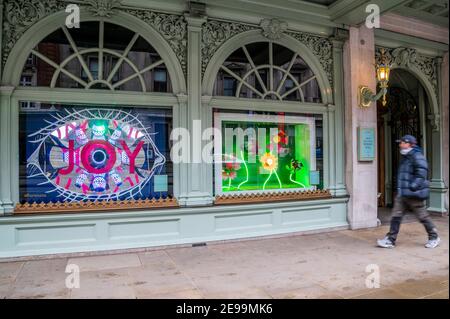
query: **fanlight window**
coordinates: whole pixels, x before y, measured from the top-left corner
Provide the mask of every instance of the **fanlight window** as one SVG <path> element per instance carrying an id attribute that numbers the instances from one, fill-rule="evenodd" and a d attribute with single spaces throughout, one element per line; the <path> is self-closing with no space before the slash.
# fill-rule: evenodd
<path id="1" fill-rule="evenodd" d="M 214 95 L 219 96 L 231 96 L 243 98 L 253 98 L 277 100 L 285 100 L 306 102 L 313 103 L 321 103 L 320 89 L 315 75 L 302 58 L 296 53 L 287 48 L 271 42 L 259 42 L 245 45 L 233 52 L 226 60 L 221 67 L 216 79 L 214 90 Z"/>
<path id="2" fill-rule="evenodd" d="M 172 92 L 169 76 L 163 60 L 153 47 L 140 35 L 125 28 L 111 23 L 92 21 L 81 23 L 80 28 L 69 29 L 64 26 L 49 35 L 38 44 L 31 52 L 23 69 L 20 84 L 24 86 L 47 86 L 51 87 L 118 90 L 150 92 Z"/>

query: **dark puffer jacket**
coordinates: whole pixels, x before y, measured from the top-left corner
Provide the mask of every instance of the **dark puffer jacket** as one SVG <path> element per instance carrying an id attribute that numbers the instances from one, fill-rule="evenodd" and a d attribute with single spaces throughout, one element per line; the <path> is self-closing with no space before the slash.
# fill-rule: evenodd
<path id="1" fill-rule="evenodd" d="M 428 165 L 427 161 L 419 147 L 415 147 L 407 154 L 402 156 L 400 163 L 397 182 L 398 191 L 400 196 L 421 199 L 427 199 L 429 196 Z"/>

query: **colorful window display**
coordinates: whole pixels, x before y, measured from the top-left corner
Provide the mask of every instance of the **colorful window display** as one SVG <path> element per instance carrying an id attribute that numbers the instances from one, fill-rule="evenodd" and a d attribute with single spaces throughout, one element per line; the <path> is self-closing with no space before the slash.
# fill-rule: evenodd
<path id="1" fill-rule="evenodd" d="M 172 179 L 172 168 L 169 155 L 169 136 L 172 123 L 171 110 L 161 108 L 99 107 L 64 105 L 50 105 L 39 103 L 39 108 L 32 110 L 24 110 L 20 111 L 20 202 L 71 202 L 87 200 L 128 200 L 167 197 L 172 194 L 172 187 L 169 183 Z"/>
<path id="2" fill-rule="evenodd" d="M 216 154 L 215 173 L 215 194 L 249 192 L 282 191 L 291 190 L 296 191 L 321 189 L 323 185 L 322 168 L 322 119 L 320 115 L 300 115 L 280 113 L 234 112 L 235 113 L 215 112 L 215 126 L 221 130 L 221 136 L 216 136 L 214 145 Z M 221 151 L 218 155 L 217 150 Z"/>

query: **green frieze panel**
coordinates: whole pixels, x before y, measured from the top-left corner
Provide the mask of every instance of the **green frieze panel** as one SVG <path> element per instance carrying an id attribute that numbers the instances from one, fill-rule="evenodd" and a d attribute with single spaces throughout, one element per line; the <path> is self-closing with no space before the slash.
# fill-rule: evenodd
<path id="1" fill-rule="evenodd" d="M 166 14 L 145 10 L 133 10 L 125 9 L 124 11 L 144 21 L 160 33 L 169 44 L 174 51 L 182 67 L 185 77 L 187 74 L 187 23 L 183 15 Z"/>
<path id="2" fill-rule="evenodd" d="M 174 51 L 182 67 L 185 77 L 187 73 L 187 23 L 183 15 L 170 14 L 156 12 L 146 9 L 132 8 L 121 6 L 121 0 L 87 0 L 83 1 L 77 0 L 68 1 L 62 0 L 4 0 L 3 47 L 2 65 L 4 65 L 12 48 L 20 37 L 35 23 L 41 19 L 53 13 L 64 10 L 69 3 L 74 3 L 83 7 L 95 16 L 102 17 L 111 17 L 119 11 L 130 14 L 146 22 L 162 35 Z M 251 30 L 260 29 L 264 35 L 270 39 L 274 29 L 274 24 L 282 32 L 298 40 L 307 46 L 319 60 L 328 77 L 331 86 L 333 82 L 332 42 L 328 38 L 301 32 L 285 32 L 287 26 L 284 22 L 264 19 L 259 26 L 247 24 L 209 20 L 202 27 L 202 42 L 201 46 L 202 58 L 202 74 L 204 73 L 211 58 L 221 45 L 237 34 Z"/>
<path id="3" fill-rule="evenodd" d="M 182 15 L 159 13 L 144 9 L 132 9 L 121 6 L 121 1 L 117 0 L 90 0 L 80 1 L 74 0 L 70 1 L 58 0 L 4 0 L 3 49 L 2 65 L 5 64 L 11 50 L 19 38 L 34 24 L 41 19 L 54 13 L 65 10 L 66 6 L 70 3 L 77 4 L 99 18 L 104 17 L 110 18 L 120 10 L 121 11 L 132 15 L 146 22 L 162 35 L 174 51 L 183 69 L 185 77 L 187 73 L 186 65 L 187 61 L 187 23 Z"/>
<path id="4" fill-rule="evenodd" d="M 210 60 L 217 51 L 221 45 L 234 36 L 240 33 L 256 29 L 258 29 L 258 26 L 236 23 L 216 21 L 214 20 L 210 20 L 202 25 L 202 41 L 201 45 L 202 59 L 202 75 L 203 75 Z"/>
<path id="5" fill-rule="evenodd" d="M 330 85 L 333 86 L 333 62 L 332 51 L 333 45 L 330 39 L 303 32 L 284 32 L 288 25 L 283 22 L 276 19 L 263 19 L 260 25 L 255 25 L 243 24 L 235 22 L 226 22 L 211 20 L 202 25 L 202 74 L 204 74 L 210 60 L 214 54 L 220 47 L 223 44 L 237 34 L 248 31 L 257 29 L 261 29 L 262 34 L 270 40 L 274 40 L 280 37 L 280 34 L 283 33 L 292 37 L 299 41 L 309 48 L 318 59 L 327 75 Z"/>
<path id="6" fill-rule="evenodd" d="M 3 35 L 3 41 L 2 48 L 3 52 L 2 65 L 4 65 L 9 55 L 9 53 L 19 38 L 35 23 L 41 19 L 53 13 L 64 9 L 67 4 L 56 0 L 4 0 Z"/>
<path id="7" fill-rule="evenodd" d="M 103 17 L 111 17 L 115 12 L 116 14 L 117 10 L 121 5 L 121 0 L 85 0 L 86 4 L 89 4 L 88 11 L 92 12 L 94 16 Z"/>

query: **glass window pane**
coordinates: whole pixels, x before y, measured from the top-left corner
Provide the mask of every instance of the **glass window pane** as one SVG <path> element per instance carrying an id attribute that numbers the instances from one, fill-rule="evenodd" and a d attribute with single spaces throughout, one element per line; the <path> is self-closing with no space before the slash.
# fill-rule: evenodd
<path id="1" fill-rule="evenodd" d="M 305 102 L 316 103 L 320 103 L 322 102 L 320 90 L 317 80 L 314 79 L 308 83 L 303 87 L 302 88 L 303 93 L 305 97 Z"/>
<path id="2" fill-rule="evenodd" d="M 291 61 L 293 56 L 294 56 L 294 52 L 287 48 L 274 43 L 273 46 L 273 59 L 274 65 L 280 66 L 281 67 L 285 65 L 287 66 L 290 62 Z"/>
<path id="3" fill-rule="evenodd" d="M 275 100 L 285 100 L 316 103 L 321 103 L 321 94 L 317 81 L 311 78 L 315 76 L 312 71 L 302 58 L 296 55 L 292 50 L 277 44 L 273 43 L 272 48 L 272 65 L 270 59 L 270 46 L 268 42 L 257 42 L 248 44 L 234 51 L 225 61 L 222 68 L 218 72 L 214 86 L 213 95 L 218 96 L 237 96 L 241 98 L 251 98 Z M 231 83 L 228 88 L 225 85 L 225 77 L 232 76 L 236 87 L 232 95 Z M 297 85 L 309 80 L 309 82 L 300 88 L 294 89 Z M 245 52 L 244 48 L 248 51 L 249 59 Z M 285 73 L 289 70 L 290 71 L 285 79 Z M 250 62 L 250 59 L 254 64 L 254 68 Z M 240 77 L 244 82 L 240 83 Z"/>
<path id="4" fill-rule="evenodd" d="M 154 86 L 153 91 L 158 92 L 167 92 L 167 72 L 163 69 L 158 69 L 154 71 Z"/>
<path id="5" fill-rule="evenodd" d="M 231 193 L 293 190 L 314 190 L 323 188 L 322 115 L 246 111 L 234 112 L 215 110 L 215 124 L 221 131 L 218 142 L 220 155 L 221 161 L 215 163 L 215 176 L 216 194 Z"/>
<path id="6" fill-rule="evenodd" d="M 129 91 L 142 91 L 142 86 L 141 82 L 138 77 L 135 77 L 123 83 L 123 84 L 115 88 L 116 90 Z M 131 72 L 129 73 L 127 72 L 126 74 L 131 74 Z M 125 69 L 124 69 L 125 71 L 127 70 Z"/>
<path id="7" fill-rule="evenodd" d="M 166 76 L 166 72 L 163 70 L 156 70 L 154 73 L 154 81 L 161 82 L 166 82 L 167 80 Z"/>
<path id="8" fill-rule="evenodd" d="M 142 36 L 136 36 L 136 33 L 121 26 L 105 22 L 103 36 L 103 60 L 99 62 L 99 53 L 98 49 L 100 45 L 99 22 L 94 21 L 80 23 L 80 28 L 66 29 L 95 81 L 99 78 L 98 72 L 102 61 L 103 71 L 103 80 L 110 83 L 90 84 L 91 80 L 82 64 L 74 53 L 75 51 L 66 35 L 62 29 L 58 29 L 43 39 L 34 49 L 46 58 L 41 58 L 33 54 L 27 59 L 22 72 L 24 76 L 31 75 L 36 80 L 30 85 L 35 86 L 49 86 L 55 71 L 54 67 L 49 65 L 47 59 L 58 65 L 64 62 L 64 69 L 75 77 L 87 82 L 90 88 L 101 89 L 110 89 L 110 85 L 114 84 L 148 67 L 154 63 L 163 60 L 157 52 Z M 156 75 L 158 84 L 154 85 L 155 69 L 150 69 L 142 73 L 146 91 L 171 92 L 172 88 L 164 63 L 156 66 L 166 71 L 166 80 L 162 80 L 163 74 Z M 81 84 L 66 74 L 60 74 L 55 83 L 55 87 L 72 88 L 85 88 Z M 136 80 L 132 83 L 120 85 L 119 90 L 142 91 L 142 85 L 136 85 Z M 116 65 L 135 36 L 137 37 L 126 56 L 115 69 Z M 85 53 L 86 48 L 91 50 Z"/>
<path id="9" fill-rule="evenodd" d="M 254 63 L 256 66 L 261 65 L 268 65 L 269 63 L 269 43 L 267 42 L 258 42 L 256 43 L 251 43 L 246 45 L 247 50 Z"/>
<path id="10" fill-rule="evenodd" d="M 155 198 L 171 196 L 173 188 L 173 169 L 170 160 L 170 151 L 169 136 L 172 126 L 171 110 L 163 108 L 118 107 L 79 105 L 70 105 L 39 103 L 39 109 L 21 109 L 19 121 L 20 181 L 20 199 L 21 203 L 96 200 L 117 200 Z M 36 105 L 34 101 L 20 101 L 24 106 L 28 103 Z"/>
<path id="11" fill-rule="evenodd" d="M 224 90 L 223 91 L 223 95 L 228 96 L 234 96 L 235 94 L 237 81 L 233 78 L 229 77 L 224 77 L 223 82 L 223 86 Z"/>

